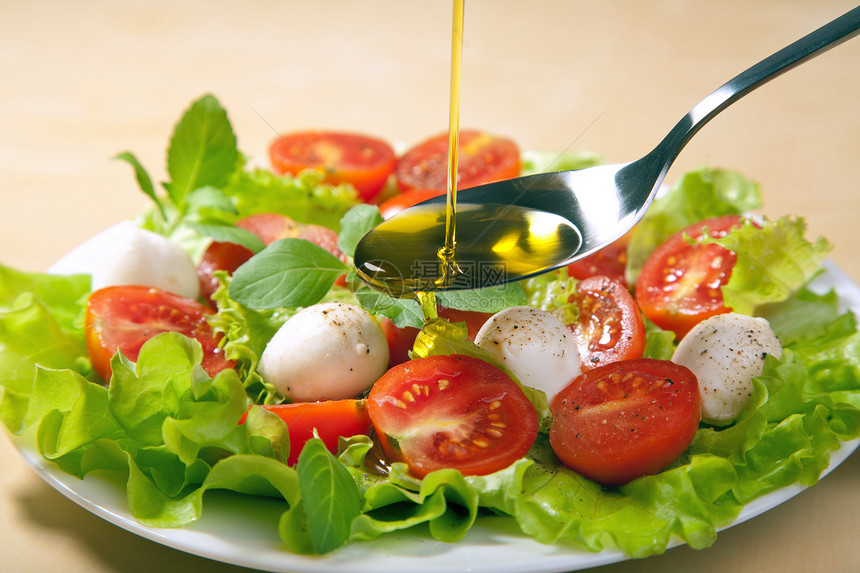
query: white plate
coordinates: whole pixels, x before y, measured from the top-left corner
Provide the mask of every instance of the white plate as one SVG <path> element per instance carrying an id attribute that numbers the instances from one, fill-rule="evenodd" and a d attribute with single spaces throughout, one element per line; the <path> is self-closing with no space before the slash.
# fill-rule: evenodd
<path id="1" fill-rule="evenodd" d="M 39 455 L 31 437 L 12 437 L 15 445 L 40 477 L 59 492 L 92 513 L 128 531 L 161 544 L 203 557 L 240 566 L 275 572 L 319 572 L 333 570 L 360 573 L 375 571 L 382 573 L 457 571 L 497 573 L 545 573 L 577 570 L 626 560 L 628 556 L 616 550 L 591 553 L 568 546 L 544 545 L 522 535 L 511 518 L 482 517 L 461 541 L 449 544 L 434 540 L 421 528 L 386 535 L 374 541 L 353 543 L 326 556 L 312 557 L 291 554 L 284 549 L 277 532 L 278 518 L 287 505 L 269 499 L 244 496 L 230 492 L 214 491 L 206 494 L 202 518 L 180 529 L 159 529 L 142 526 L 128 513 L 124 485 L 108 474 L 92 473 L 82 480 L 65 473 Z M 828 261 L 826 273 L 816 280 L 816 290 L 835 287 L 844 306 L 860 316 L 860 288 L 843 272 Z M 775 507 L 804 490 L 804 486 L 792 485 L 762 496 L 746 506 L 732 525 L 743 522 Z M 845 443 L 831 455 L 831 462 L 824 475 L 839 465 L 859 446 L 860 439 Z"/>

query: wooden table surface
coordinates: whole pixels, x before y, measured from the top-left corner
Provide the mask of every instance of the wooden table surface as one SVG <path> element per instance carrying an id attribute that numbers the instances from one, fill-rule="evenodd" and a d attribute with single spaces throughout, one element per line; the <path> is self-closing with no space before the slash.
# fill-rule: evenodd
<path id="1" fill-rule="evenodd" d="M 450 1 L 227 1 L 143 2 L 7 0 L 0 5 L 0 262 L 25 270 L 42 271 L 72 246 L 111 224 L 137 214 L 146 204 L 127 165 L 110 158 L 124 150 L 134 151 L 158 181 L 164 178 L 164 150 L 174 122 L 193 99 L 211 92 L 226 106 L 243 151 L 260 162 L 276 132 L 313 127 L 360 131 L 408 144 L 447 129 Z M 610 161 L 626 161 L 645 154 L 693 104 L 737 72 L 853 7 L 852 0 L 730 0 L 708 3 L 685 0 L 522 0 L 467 0 L 460 125 L 508 135 L 526 149 L 586 149 L 600 151 Z M 736 168 L 761 183 L 768 217 L 803 214 L 813 236 L 824 235 L 836 244 L 831 258 L 855 280 L 860 280 L 860 258 L 856 254 L 860 194 L 860 40 L 852 40 L 764 86 L 712 121 L 686 148 L 667 179 L 703 165 Z M 227 572 L 238 568 L 176 551 L 126 532 L 85 511 L 43 483 L 25 463 L 5 436 L 0 439 L 0 571 L 128 572 L 139 571 Z M 765 514 L 721 533 L 714 546 L 701 552 L 679 547 L 659 557 L 605 566 L 599 571 L 848 571 L 860 569 L 860 490 L 857 485 L 860 457 L 854 455 L 817 485 Z"/>

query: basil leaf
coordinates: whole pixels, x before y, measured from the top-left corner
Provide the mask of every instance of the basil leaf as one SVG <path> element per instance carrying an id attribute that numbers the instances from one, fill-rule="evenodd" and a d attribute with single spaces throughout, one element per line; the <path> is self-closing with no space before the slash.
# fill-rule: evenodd
<path id="1" fill-rule="evenodd" d="M 345 544 L 349 539 L 352 522 L 361 512 L 358 488 L 349 472 L 327 449 L 319 438 L 313 438 L 306 443 L 298 459 L 297 471 L 299 484 L 311 539 L 315 550 L 321 554 L 327 553 Z"/>
<path id="2" fill-rule="evenodd" d="M 159 202 L 155 192 L 152 180 L 145 169 L 136 157 L 130 152 L 123 152 L 118 154 L 115 158 L 131 165 L 135 172 L 136 179 L 141 190 L 158 204 Z"/>
<path id="3" fill-rule="evenodd" d="M 203 235 L 210 237 L 215 241 L 220 242 L 228 242 L 238 244 L 250 250 L 255 253 L 258 253 L 264 249 L 265 245 L 261 239 L 257 235 L 252 232 L 242 228 L 230 225 L 220 225 L 196 223 L 189 223 L 188 226 L 195 231 Z"/>
<path id="4" fill-rule="evenodd" d="M 340 222 L 340 226 L 341 230 L 339 236 L 338 246 L 340 250 L 350 256 L 354 253 L 356 247 L 361 238 L 369 231 L 377 225 L 381 223 L 383 219 L 378 207 L 366 204 L 360 204 L 349 210 L 343 217 Z"/>
<path id="5" fill-rule="evenodd" d="M 255 310 L 304 307 L 314 304 L 322 299 L 340 275 L 348 271 L 346 265 L 325 249 L 304 239 L 289 238 L 275 241 L 236 270 L 229 285 L 229 295 L 237 302 Z"/>
<path id="6" fill-rule="evenodd" d="M 401 328 L 409 326 L 419 328 L 423 327 L 423 315 L 417 301 L 410 299 L 397 299 L 368 287 L 361 287 L 354 293 L 360 305 L 372 314 L 384 316 L 392 320 L 395 326 Z"/>
<path id="7" fill-rule="evenodd" d="M 190 193 L 185 198 L 185 202 L 186 212 L 190 215 L 194 215 L 196 220 L 203 221 L 209 219 L 234 221 L 237 215 L 237 211 L 231 199 L 223 190 L 210 186 L 199 187 Z M 215 217 L 210 216 L 214 212 L 219 214 Z"/>
<path id="8" fill-rule="evenodd" d="M 515 282 L 480 289 L 468 290 L 440 291 L 436 293 L 437 302 L 446 307 L 458 310 L 473 311 L 488 313 L 495 313 L 513 306 L 522 306 L 529 303 L 522 286 L 520 282 Z"/>
<path id="9" fill-rule="evenodd" d="M 225 110 L 221 106 L 217 99 L 210 95 L 205 95 L 193 103 L 180 120 L 176 127 L 170 142 L 167 155 L 167 170 L 171 180 L 167 193 L 175 205 L 180 205 L 191 191 L 203 186 L 224 187 L 236 169 L 239 157 L 235 136 Z"/>

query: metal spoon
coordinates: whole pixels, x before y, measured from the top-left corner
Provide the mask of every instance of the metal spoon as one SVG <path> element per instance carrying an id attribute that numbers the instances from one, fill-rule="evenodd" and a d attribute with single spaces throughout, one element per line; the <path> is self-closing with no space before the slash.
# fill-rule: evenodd
<path id="1" fill-rule="evenodd" d="M 597 251 L 621 237 L 637 223 L 651 204 L 668 170 L 689 140 L 710 120 L 733 103 L 764 83 L 860 33 L 860 7 L 857 7 L 756 64 L 727 82 L 694 107 L 651 152 L 636 161 L 571 171 L 537 174 L 458 191 L 457 261 L 469 268 L 451 281 L 435 275 L 432 261 L 435 253 L 427 242 L 428 235 L 439 236 L 438 247 L 444 234 L 445 215 L 429 223 L 439 229 L 424 229 L 416 241 L 398 219 L 413 216 L 422 209 L 438 209 L 446 197 L 435 198 L 404 211 L 373 229 L 359 242 L 354 255 L 356 270 L 362 279 L 375 288 L 400 297 L 412 290 L 445 290 L 483 287 L 521 279 L 562 267 Z M 570 224 L 573 229 L 549 257 L 531 257 L 525 252 L 512 266 L 509 259 L 481 269 L 481 251 L 489 255 L 491 246 L 499 242 L 503 225 L 493 223 L 506 213 L 521 208 L 544 212 Z M 459 259 L 461 243 L 471 245 L 471 260 Z M 461 212 L 468 214 L 469 225 L 459 225 Z M 400 233 L 390 233 L 400 225 Z M 505 230 L 510 241 L 511 228 Z"/>

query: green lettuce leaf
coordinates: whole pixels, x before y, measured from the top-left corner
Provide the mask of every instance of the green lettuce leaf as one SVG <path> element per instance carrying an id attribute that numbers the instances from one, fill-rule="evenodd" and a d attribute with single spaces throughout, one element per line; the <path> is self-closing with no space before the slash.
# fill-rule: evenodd
<path id="1" fill-rule="evenodd" d="M 644 263 L 654 250 L 676 232 L 702 220 L 723 215 L 745 213 L 761 207 L 761 200 L 759 186 L 742 175 L 732 170 L 703 168 L 683 175 L 668 191 L 664 196 L 657 199 L 634 230 L 628 249 L 626 276 L 628 284 L 634 285 Z"/>
<path id="2" fill-rule="evenodd" d="M 286 214 L 298 222 L 320 224 L 339 231 L 340 219 L 358 202 L 356 190 L 350 185 L 332 187 L 326 184 L 321 175 L 313 170 L 307 170 L 294 177 L 287 175 L 281 176 L 264 169 L 243 170 L 236 172 L 231 180 L 224 188 L 224 192 L 231 198 L 240 217 L 257 213 L 270 212 Z"/>
<path id="3" fill-rule="evenodd" d="M 728 283 L 722 287 L 725 304 L 736 312 L 752 315 L 760 305 L 785 301 L 807 284 L 821 270 L 821 265 L 832 246 L 826 239 L 820 238 L 813 244 L 805 239 L 806 223 L 802 218 L 792 218 L 787 216 L 775 221 L 765 220 L 760 228 L 750 220 L 744 220 L 740 228 L 734 229 L 723 238 L 703 237 L 700 242 L 719 244 L 737 254 L 737 261 L 734 266 Z"/>

